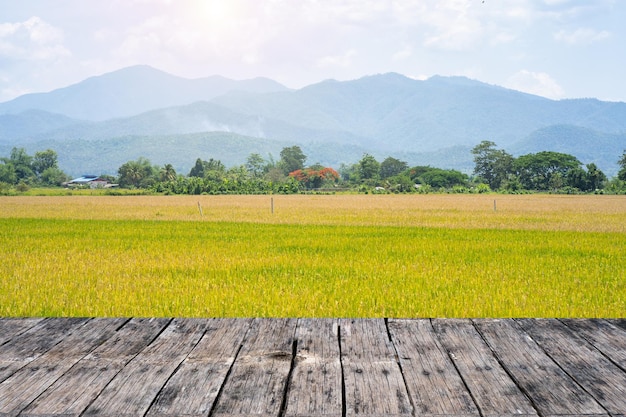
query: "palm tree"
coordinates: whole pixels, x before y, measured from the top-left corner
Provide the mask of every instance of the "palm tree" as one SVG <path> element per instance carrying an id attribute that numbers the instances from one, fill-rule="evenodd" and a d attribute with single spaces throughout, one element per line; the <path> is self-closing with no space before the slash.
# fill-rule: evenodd
<path id="1" fill-rule="evenodd" d="M 160 176 L 160 180 L 165 182 L 166 181 L 172 181 L 176 179 L 177 175 L 177 174 L 174 168 L 171 164 L 166 164 L 162 169 L 161 167 Z"/>

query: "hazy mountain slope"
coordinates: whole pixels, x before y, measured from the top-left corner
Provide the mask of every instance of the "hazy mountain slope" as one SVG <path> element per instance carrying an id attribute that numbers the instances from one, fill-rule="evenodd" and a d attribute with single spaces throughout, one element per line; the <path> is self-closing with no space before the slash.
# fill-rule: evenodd
<path id="1" fill-rule="evenodd" d="M 63 114 L 71 118 L 90 120 L 103 120 L 134 115 L 155 109 L 187 104 L 201 100 L 207 100 L 231 91 L 246 91 L 256 93 L 287 90 L 285 87 L 274 81 L 265 78 L 237 81 L 218 76 L 214 76 L 192 80 L 174 76 L 147 66 L 133 66 L 99 76 L 92 77 L 73 85 L 46 93 L 27 94 L 10 101 L 0 104 L 0 113 L 17 113 L 30 109 L 36 109 Z"/>
<path id="2" fill-rule="evenodd" d="M 28 142 L 30 137 L 53 130 L 70 126 L 80 122 L 79 121 L 60 115 L 38 110 L 30 110 L 17 114 L 0 114 L 0 144 L 4 144 L 19 145 L 17 144 Z"/>
<path id="3" fill-rule="evenodd" d="M 78 139 L 66 140 L 44 140 L 26 145 L 25 148 L 30 155 L 41 149 L 54 149 L 58 155 L 60 168 L 72 176 L 87 174 L 117 174 L 117 170 L 123 163 L 142 157 L 148 158 L 152 163 L 161 166 L 167 163 L 172 164 L 178 172 L 187 175 L 197 158 L 208 159 L 212 158 L 221 160 L 226 166 L 242 165 L 250 153 L 258 153 L 267 158 L 269 153 L 277 155 L 286 144 L 274 141 L 221 132 L 181 135 L 143 136 L 128 136 L 102 140 L 87 141 Z M 5 154 L 11 149 L 0 147 L 0 153 Z"/>
<path id="4" fill-rule="evenodd" d="M 583 127 L 568 125 L 555 125 L 535 131 L 525 139 L 505 149 L 517 156 L 529 153 L 534 153 L 547 150 L 571 154 L 575 156 L 584 164 L 594 163 L 609 176 L 616 175 L 618 170 L 617 162 L 626 148 L 626 133 L 616 134 L 604 133 Z"/>
<path id="5" fill-rule="evenodd" d="M 394 150 L 431 151 L 445 147 L 461 145 L 470 146 L 488 138 L 504 146 L 523 139 L 535 130 L 555 124 L 569 124 L 594 128 L 613 133 L 626 130 L 626 104 L 601 102 L 597 100 L 575 100 L 555 101 L 459 77 L 433 77 L 424 81 L 413 80 L 398 74 L 383 74 L 346 82 L 327 81 L 295 91 L 258 95 L 239 93 L 217 97 L 214 101 L 237 112 L 283 120 L 289 120 L 289 124 L 311 128 L 322 128 L 353 133 L 358 136 L 368 138 L 367 145 Z"/>
<path id="6" fill-rule="evenodd" d="M 609 174 L 616 171 L 616 161 L 626 147 L 626 103 L 603 102 L 595 99 L 551 100 L 460 77 L 435 77 L 422 81 L 391 73 L 366 77 L 347 82 L 325 81 L 297 90 L 289 90 L 272 81 L 260 79 L 240 82 L 217 77 L 189 80 L 175 77 L 149 67 L 139 66 L 88 79 L 81 83 L 46 94 L 25 96 L 0 105 L 0 144 L 6 149 L 36 142 L 47 143 L 61 155 L 65 149 L 78 159 L 77 163 L 112 155 L 106 170 L 117 169 L 119 164 L 113 148 L 124 149 L 119 155 L 158 156 L 157 149 L 161 145 L 168 149 L 166 164 L 177 160 L 181 164 L 191 155 L 193 160 L 209 149 L 204 148 L 205 140 L 192 140 L 188 133 L 211 132 L 211 157 L 243 163 L 253 149 L 271 149 L 278 154 L 277 143 L 287 146 L 297 144 L 310 153 L 309 163 L 319 162 L 337 167 L 342 163 L 355 163 L 367 152 L 381 159 L 390 156 L 399 157 L 412 165 L 431 165 L 468 171 L 472 169 L 470 149 L 483 140 L 490 140 L 513 154 L 552 150 L 574 154 L 584 163 L 594 162 Z M 130 116 L 110 118 L 106 120 L 76 122 L 66 116 L 54 115 L 40 111 L 28 111 L 17 114 L 1 114 L 33 103 L 53 108 L 58 112 L 76 112 L 92 118 L 136 112 Z M 246 137 L 236 159 L 233 155 L 233 137 Z M 200 97 L 214 98 L 176 106 L 162 104 Z M 162 143 L 164 137 L 173 138 L 177 146 L 169 148 Z M 85 141 L 99 141 L 95 146 Z M 69 166 L 78 166 L 68 159 Z"/>

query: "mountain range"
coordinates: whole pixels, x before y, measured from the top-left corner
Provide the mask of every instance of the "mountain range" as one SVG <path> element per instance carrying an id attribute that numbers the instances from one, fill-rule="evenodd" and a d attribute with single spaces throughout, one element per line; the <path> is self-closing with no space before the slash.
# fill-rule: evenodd
<path id="1" fill-rule="evenodd" d="M 626 102 L 602 102 L 595 99 L 552 100 L 460 77 L 432 77 L 426 80 L 416 80 L 394 73 L 374 75 L 343 82 L 329 80 L 294 90 L 266 78 L 238 81 L 216 76 L 191 80 L 174 76 L 147 66 L 135 66 L 91 78 L 70 86 L 46 93 L 28 94 L 0 104 L 0 155 L 7 155 L 12 147 L 25 147 L 30 153 L 49 148 L 57 151 L 61 168 L 72 175 L 114 173 L 123 162 L 143 156 L 160 165 L 171 163 L 181 173 L 187 173 L 197 158 L 219 159 L 227 166 L 242 164 L 250 153 L 258 153 L 267 158 L 275 158 L 285 146 L 299 145 L 308 157 L 307 162 L 334 166 L 356 163 L 367 152 L 381 160 L 390 155 L 414 165 L 428 165 L 471 172 L 473 165 L 471 148 L 483 140 L 489 140 L 515 155 L 546 150 L 569 153 L 579 158 L 584 164 L 595 163 L 610 177 L 617 172 L 617 161 L 626 147 Z"/>

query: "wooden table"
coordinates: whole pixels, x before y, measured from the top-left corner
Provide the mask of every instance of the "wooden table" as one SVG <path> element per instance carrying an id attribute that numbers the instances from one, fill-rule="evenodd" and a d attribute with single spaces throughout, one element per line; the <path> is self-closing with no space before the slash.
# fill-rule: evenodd
<path id="1" fill-rule="evenodd" d="M 286 417 L 340 416 L 626 416 L 626 320 L 554 319 L 293 319 L 45 318 L 0 319 L 0 416 L 262 416 Z"/>

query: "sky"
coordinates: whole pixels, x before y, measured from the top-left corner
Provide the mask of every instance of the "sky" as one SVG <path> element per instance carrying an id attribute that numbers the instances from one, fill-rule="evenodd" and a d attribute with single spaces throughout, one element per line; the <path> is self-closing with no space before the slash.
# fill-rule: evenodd
<path id="1" fill-rule="evenodd" d="M 350 80 L 373 74 L 396 72 L 415 79 L 426 79 L 434 75 L 461 76 L 554 99 L 591 97 L 611 101 L 626 101 L 626 0 L 100 0 L 0 0 L 0 103 L 27 93 L 49 91 L 79 82 L 87 78 L 136 64 L 145 64 L 181 77 L 196 78 L 217 75 L 239 80 L 262 76 L 275 80 L 291 88 L 299 88 L 328 79 Z"/>

